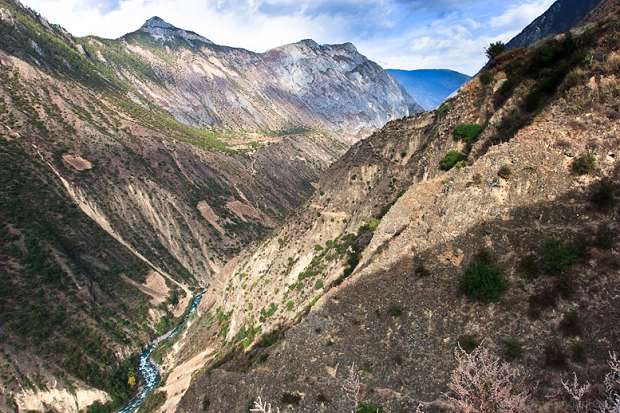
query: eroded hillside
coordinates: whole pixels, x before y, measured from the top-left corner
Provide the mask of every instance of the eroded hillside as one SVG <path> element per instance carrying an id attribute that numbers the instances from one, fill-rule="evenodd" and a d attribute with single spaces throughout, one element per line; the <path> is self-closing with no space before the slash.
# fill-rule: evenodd
<path id="1" fill-rule="evenodd" d="M 431 409 L 447 405 L 442 396 L 454 365 L 454 347 L 474 348 L 480 342 L 527 373 L 529 383 L 540 383 L 529 406 L 534 410 L 567 411 L 566 400 L 559 396 L 560 379 L 573 371 L 594 381 L 605 371 L 608 352 L 620 348 L 618 301 L 617 203 L 620 75 L 618 2 L 603 2 L 604 18 L 544 42 L 531 49 L 517 49 L 504 54 L 436 111 L 396 121 L 354 146 L 325 173 L 314 196 L 267 239 L 226 266 L 203 304 L 204 314 L 169 356 L 171 360 L 195 360 L 193 382 L 176 411 L 244 411 L 259 397 L 285 410 L 337 412 L 353 409 L 342 388 L 353 364 L 360 371 L 362 384 L 360 402 L 384 406 L 385 411 L 413 411 L 421 400 Z M 466 275 L 489 270 L 500 280 L 488 290 L 470 284 Z"/>

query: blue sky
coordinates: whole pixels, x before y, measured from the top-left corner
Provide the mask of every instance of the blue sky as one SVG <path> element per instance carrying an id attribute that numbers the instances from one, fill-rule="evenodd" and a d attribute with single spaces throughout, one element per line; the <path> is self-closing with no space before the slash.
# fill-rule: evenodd
<path id="1" fill-rule="evenodd" d="M 38 11 L 52 22 L 60 24 L 76 35 L 94 34 L 114 38 L 138 28 L 147 18 L 156 15 L 179 27 L 192 30 L 218 43 L 260 51 L 309 37 L 320 43 L 341 43 L 349 41 L 355 44 L 361 52 L 386 68 L 416 69 L 423 68 L 447 68 L 474 75 L 484 62 L 483 47 L 496 40 L 507 41 L 550 6 L 554 0 L 300 0 L 21 0 L 26 4 Z"/>

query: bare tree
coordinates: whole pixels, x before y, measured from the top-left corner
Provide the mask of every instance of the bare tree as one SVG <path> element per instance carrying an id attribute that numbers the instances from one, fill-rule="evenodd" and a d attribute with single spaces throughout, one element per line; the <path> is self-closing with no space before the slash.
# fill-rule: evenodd
<path id="1" fill-rule="evenodd" d="M 342 390 L 346 397 L 348 401 L 352 403 L 353 407 L 352 412 L 355 412 L 359 404 L 359 401 L 361 385 L 360 375 L 354 363 L 350 366 L 347 377 L 343 380 L 342 385 Z"/>
<path id="2" fill-rule="evenodd" d="M 279 408 L 275 408 L 275 411 L 272 407 L 271 404 L 262 401 L 261 397 L 259 396 L 255 402 L 253 408 L 250 409 L 250 412 L 261 413 L 278 413 L 280 412 Z"/>
<path id="3" fill-rule="evenodd" d="M 460 346 L 454 351 L 457 365 L 451 376 L 449 387 L 452 393 L 446 397 L 460 413 L 522 413 L 528 411 L 527 407 L 530 393 L 518 369 L 514 368 L 509 364 L 501 361 L 498 357 L 491 354 L 485 346 L 481 345 L 470 353 L 465 352 Z"/>

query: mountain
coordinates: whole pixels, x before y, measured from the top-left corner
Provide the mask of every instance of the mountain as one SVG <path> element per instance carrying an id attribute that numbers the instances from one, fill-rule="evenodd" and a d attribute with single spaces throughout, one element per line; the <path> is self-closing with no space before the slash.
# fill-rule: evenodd
<path id="1" fill-rule="evenodd" d="M 557 0 L 546 12 L 535 20 L 520 33 L 507 43 L 508 48 L 526 47 L 548 36 L 565 32 L 569 30 L 585 18 L 602 0 Z"/>
<path id="2" fill-rule="evenodd" d="M 77 38 L 14 0 L 0 0 L 0 273 L 1 411 L 83 411 L 96 402 L 106 405 L 104 412 L 116 409 L 137 389 L 136 355 L 145 343 L 169 329 L 181 316 L 192 294 L 214 282 L 213 276 L 244 247 L 263 238 L 310 197 L 321 174 L 359 137 L 389 120 L 408 115 L 412 100 L 384 70 L 358 53 L 353 45 L 320 45 L 308 40 L 259 54 L 218 45 L 197 34 L 177 28 L 154 16 L 138 30 L 115 40 L 92 37 Z"/>
<path id="3" fill-rule="evenodd" d="M 324 172 L 312 197 L 267 238 L 243 251 L 217 275 L 193 327 L 166 359 L 169 377 L 153 398 L 153 411 L 201 412 L 244 411 L 259 400 L 283 411 L 486 411 L 489 406 L 510 406 L 501 411 L 576 411 L 562 385 L 569 376 L 603 389 L 610 351 L 620 350 L 618 322 L 619 272 L 618 177 L 619 57 L 616 48 L 620 32 L 618 1 L 607 1 L 611 8 L 599 21 L 524 49 L 509 50 L 436 110 L 395 121 L 356 144 Z M 606 398 L 603 390 L 590 393 L 592 403 Z M 488 393 L 501 382 L 501 390 Z"/>
<path id="4" fill-rule="evenodd" d="M 455 71 L 444 69 L 428 69 L 405 71 L 407 70 L 388 69 L 387 71 L 393 78 L 397 80 L 410 96 L 426 110 L 431 110 L 437 107 L 448 97 L 455 92 L 465 83 L 471 78 L 466 75 Z"/>
<path id="5" fill-rule="evenodd" d="M 261 54 L 242 49 L 217 45 L 195 33 L 179 29 L 157 17 L 152 17 L 139 29 L 116 40 L 110 40 L 88 37 L 80 40 L 85 53 L 98 62 L 112 68 L 116 76 L 130 85 L 136 95 L 165 109 L 181 122 L 195 126 L 230 130 L 282 132 L 292 128 L 307 127 L 324 130 L 350 142 L 381 126 L 389 120 L 422 110 L 380 66 L 360 54 L 352 44 L 332 45 L 320 45 L 310 39 L 273 49 Z"/>

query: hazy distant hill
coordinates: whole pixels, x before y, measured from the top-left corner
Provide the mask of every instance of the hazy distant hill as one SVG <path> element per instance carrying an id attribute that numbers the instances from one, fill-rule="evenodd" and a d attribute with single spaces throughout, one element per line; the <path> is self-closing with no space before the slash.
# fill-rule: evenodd
<path id="1" fill-rule="evenodd" d="M 471 77 L 455 71 L 444 69 L 429 69 L 405 71 L 407 70 L 388 69 L 387 72 L 399 82 L 414 99 L 417 102 L 427 110 L 434 109 L 453 93 Z"/>

